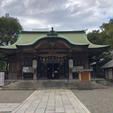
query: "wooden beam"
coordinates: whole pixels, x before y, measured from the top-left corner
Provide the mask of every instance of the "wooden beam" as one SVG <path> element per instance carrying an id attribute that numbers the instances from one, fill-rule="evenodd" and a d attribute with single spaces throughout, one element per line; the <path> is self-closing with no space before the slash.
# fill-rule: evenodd
<path id="1" fill-rule="evenodd" d="M 64 54 L 40 54 L 37 56 L 46 57 L 53 56 L 60 57 L 64 57 L 68 55 Z"/>

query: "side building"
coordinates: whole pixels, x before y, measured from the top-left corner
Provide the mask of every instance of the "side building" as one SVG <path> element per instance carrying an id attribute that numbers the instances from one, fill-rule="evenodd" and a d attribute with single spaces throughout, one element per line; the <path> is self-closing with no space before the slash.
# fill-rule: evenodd
<path id="1" fill-rule="evenodd" d="M 110 80 L 112 80 L 113 81 L 113 50 L 111 51 L 112 59 L 112 60 L 111 60 L 102 66 L 102 67 L 104 70 L 105 79 Z"/>
<path id="2" fill-rule="evenodd" d="M 109 47 L 106 45 L 100 45 L 92 44 L 87 38 L 85 31 L 58 31 L 54 32 L 53 27 L 51 31 L 22 31 L 18 38 L 17 42 L 12 45 L 8 46 L 0 46 L 0 53 L 2 57 L 0 59 L 7 62 L 7 69 L 8 73 L 7 78 L 10 79 L 32 79 L 36 80 L 41 79 L 69 79 L 69 80 L 73 79 L 77 79 L 85 81 L 90 80 L 91 80 L 91 76 L 90 71 L 92 71 L 89 66 L 88 59 L 92 56 L 99 54 L 107 49 Z"/>

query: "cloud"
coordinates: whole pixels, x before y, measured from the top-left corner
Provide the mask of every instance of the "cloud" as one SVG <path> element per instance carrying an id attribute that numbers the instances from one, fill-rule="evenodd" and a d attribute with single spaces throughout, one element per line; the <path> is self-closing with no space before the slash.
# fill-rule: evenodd
<path id="1" fill-rule="evenodd" d="M 103 22 L 107 22 L 113 13 L 113 1 L 111 0 L 0 0 L 0 16 L 2 16 L 6 13 L 9 13 L 11 16 L 16 17 L 20 20 L 20 22 L 25 30 L 30 30 L 34 28 L 45 27 L 55 26 L 55 29 L 62 30 L 83 29 L 87 29 L 98 28 Z"/>

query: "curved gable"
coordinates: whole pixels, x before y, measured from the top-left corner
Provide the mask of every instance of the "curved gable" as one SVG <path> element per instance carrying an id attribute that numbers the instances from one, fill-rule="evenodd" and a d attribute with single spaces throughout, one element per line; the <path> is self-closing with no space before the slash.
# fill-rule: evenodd
<path id="1" fill-rule="evenodd" d="M 105 45 L 100 45 L 92 44 L 87 38 L 87 36 L 84 31 L 57 31 L 58 35 L 58 37 L 60 37 L 66 40 L 71 44 L 76 45 L 89 45 L 88 48 L 104 48 L 109 46 Z M 47 33 L 50 33 L 46 31 L 35 32 L 31 31 L 22 31 L 22 33 L 20 34 L 16 43 L 12 45 L 8 46 L 1 46 L 0 48 L 9 49 L 17 49 L 16 45 L 17 46 L 27 46 L 35 44 L 36 42 L 44 37 L 47 37 Z"/>

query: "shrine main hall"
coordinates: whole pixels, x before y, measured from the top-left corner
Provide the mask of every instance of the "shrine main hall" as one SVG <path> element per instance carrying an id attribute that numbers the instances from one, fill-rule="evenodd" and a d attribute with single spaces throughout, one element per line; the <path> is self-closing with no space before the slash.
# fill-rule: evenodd
<path id="1" fill-rule="evenodd" d="M 89 58 L 98 54 L 99 54 L 107 49 L 109 47 L 106 45 L 100 45 L 92 44 L 87 38 L 85 31 L 54 31 L 53 28 L 49 31 L 21 31 L 16 42 L 14 44 L 7 46 L 0 46 L 0 53 L 1 55 L 0 60 L 5 61 L 7 64 L 7 72 L 5 75 L 7 79 L 20 80 L 45 80 L 49 79 L 56 80 L 64 79 L 68 80 L 77 79 L 81 81 L 87 81 L 91 80 L 91 71 L 93 71 L 90 67 L 89 62 Z"/>

